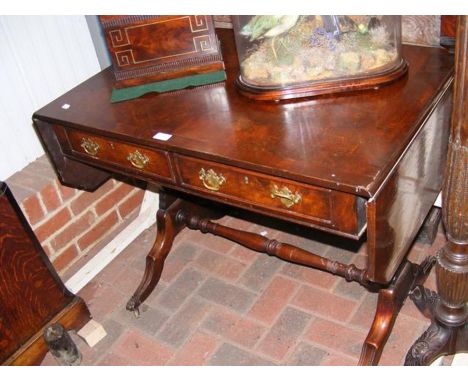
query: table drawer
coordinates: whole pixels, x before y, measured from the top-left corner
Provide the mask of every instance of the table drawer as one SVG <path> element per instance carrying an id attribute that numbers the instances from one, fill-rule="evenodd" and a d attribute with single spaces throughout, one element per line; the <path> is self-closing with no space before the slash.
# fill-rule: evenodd
<path id="1" fill-rule="evenodd" d="M 88 158 L 92 160 L 98 160 L 100 164 L 108 164 L 131 170 L 153 178 L 164 178 L 174 180 L 174 176 L 172 172 L 168 156 L 166 152 L 155 149 L 142 148 L 142 147 L 112 140 L 106 137 L 102 137 L 73 130 L 66 130 L 66 134 L 72 151 Z"/>
<path id="2" fill-rule="evenodd" d="M 199 191 L 221 200 L 231 200 L 250 208 L 262 211 L 269 211 L 272 215 L 284 217 L 322 227 L 326 227 L 330 230 L 341 233 L 346 236 L 357 237 L 361 234 L 365 221 L 365 211 L 363 201 L 353 195 L 318 187 L 307 185 L 277 177 L 261 174 L 255 172 L 180 155 L 176 155 L 175 160 L 181 184 L 184 188 L 188 188 Z"/>

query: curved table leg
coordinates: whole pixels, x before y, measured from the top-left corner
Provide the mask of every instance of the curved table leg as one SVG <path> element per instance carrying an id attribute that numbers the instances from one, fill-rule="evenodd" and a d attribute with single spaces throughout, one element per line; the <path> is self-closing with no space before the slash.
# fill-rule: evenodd
<path id="1" fill-rule="evenodd" d="M 155 242 L 152 248 L 146 258 L 146 266 L 144 275 L 138 287 L 128 302 L 126 308 L 127 310 L 132 311 L 137 315 L 139 314 L 138 309 L 140 305 L 151 293 L 159 281 L 161 276 L 165 260 L 171 248 L 175 237 L 186 225 L 176 221 L 176 216 L 183 206 L 183 201 L 177 199 L 167 210 L 159 209 L 157 213 L 157 234 Z"/>
<path id="2" fill-rule="evenodd" d="M 379 291 L 376 313 L 370 330 L 363 345 L 359 362 L 359 365 L 377 365 L 379 361 L 384 346 L 390 334 L 397 316 L 407 296 L 413 285 L 417 271 L 417 266 L 409 262 L 405 262 L 400 268 L 389 287 Z"/>

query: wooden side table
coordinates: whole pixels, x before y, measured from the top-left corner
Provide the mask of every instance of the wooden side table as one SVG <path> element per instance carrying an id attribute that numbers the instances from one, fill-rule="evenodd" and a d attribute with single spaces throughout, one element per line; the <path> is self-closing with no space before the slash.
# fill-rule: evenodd
<path id="1" fill-rule="evenodd" d="M 375 318 L 363 347 L 360 364 L 376 364 L 399 311 L 408 293 L 415 285 L 423 283 L 431 267 L 431 262 L 419 267 L 405 260 L 407 253 L 442 187 L 442 174 L 446 159 L 453 75 L 453 57 L 443 49 L 403 45 L 403 54 L 409 65 L 408 74 L 400 80 L 378 89 L 325 97 L 281 102 L 255 102 L 239 94 L 234 85 L 239 69 L 232 31 L 218 30 L 227 72 L 227 82 L 211 86 L 163 94 L 153 94 L 121 103 L 110 103 L 113 81 L 112 72 L 104 70 L 35 113 L 33 117 L 36 129 L 63 182 L 69 185 L 91 190 L 116 173 L 157 184 L 161 187 L 155 244 L 146 258 L 146 270 L 139 285 L 127 305 L 127 309 L 135 312 L 157 285 L 175 236 L 185 227 L 220 236 L 254 250 L 329 272 L 380 291 Z M 332 233 L 355 241 L 367 237 L 367 266 L 361 269 L 265 237 L 223 226 L 213 221 L 223 212 L 219 205 L 237 207 L 295 224 Z M 157 139 L 163 133 L 165 140 Z"/>
<path id="2" fill-rule="evenodd" d="M 448 160 L 443 191 L 442 214 L 448 243 L 437 253 L 435 267 L 438 293 L 419 287 L 412 293 L 412 298 L 418 308 L 427 316 L 431 318 L 431 325 L 414 344 L 408 352 L 405 365 L 428 365 L 440 356 L 454 354 L 458 352 L 468 352 L 468 115 L 468 16 L 460 16 L 457 29 L 456 45 L 455 80 L 451 130 L 449 142 Z"/>

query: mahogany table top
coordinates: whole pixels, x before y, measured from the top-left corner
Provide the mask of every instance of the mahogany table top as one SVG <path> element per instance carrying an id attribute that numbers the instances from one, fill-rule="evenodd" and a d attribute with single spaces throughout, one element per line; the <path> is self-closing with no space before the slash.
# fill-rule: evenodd
<path id="1" fill-rule="evenodd" d="M 413 139 L 436 103 L 442 89 L 449 85 L 453 69 L 453 58 L 444 49 L 403 45 L 403 56 L 409 64 L 408 74 L 395 82 L 377 89 L 338 95 L 276 102 L 251 100 L 239 94 L 233 83 L 239 71 L 232 30 L 218 30 L 227 72 L 227 82 L 205 87 L 163 94 L 150 94 L 138 99 L 110 104 L 113 79 L 109 69 L 104 70 L 36 112 L 35 116 L 47 121 L 76 127 L 118 139 L 211 160 L 286 178 L 368 197 L 372 196 Z M 153 136 L 159 132 L 173 135 L 168 141 L 154 140 Z M 68 109 L 61 108 L 64 103 L 71 105 Z"/>

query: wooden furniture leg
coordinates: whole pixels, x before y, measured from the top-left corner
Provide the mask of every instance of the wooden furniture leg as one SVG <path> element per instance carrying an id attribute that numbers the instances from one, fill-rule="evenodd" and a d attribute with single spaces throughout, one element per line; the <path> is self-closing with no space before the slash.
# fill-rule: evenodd
<path id="1" fill-rule="evenodd" d="M 447 243 L 437 255 L 437 262 L 435 267 L 438 296 L 433 292 L 424 289 L 422 295 L 427 297 L 422 299 L 417 306 L 423 313 L 431 317 L 431 325 L 413 345 L 407 354 L 405 365 L 428 365 L 440 356 L 452 354 L 459 352 L 468 352 L 468 198 L 468 175 L 467 171 L 468 155 L 468 119 L 465 114 L 468 107 L 468 16 L 459 16 L 456 41 L 454 101 L 452 115 L 452 125 L 448 151 L 448 160 L 443 191 L 442 211 L 443 223 L 445 227 L 447 236 Z"/>
<path id="2" fill-rule="evenodd" d="M 377 306 L 375 316 L 370 330 L 363 345 L 359 362 L 359 365 L 377 365 L 380 359 L 381 354 L 393 327 L 398 314 L 405 301 L 406 297 L 416 288 L 424 283 L 427 278 L 434 263 L 433 258 L 429 258 L 420 265 L 414 264 L 408 261 L 404 261 L 388 287 L 379 291 Z"/>
<path id="3" fill-rule="evenodd" d="M 218 212 L 175 197 L 162 191 L 160 193 L 160 208 L 157 213 L 157 232 L 155 242 L 152 248 L 146 258 L 146 265 L 143 277 L 138 287 L 126 305 L 126 309 L 133 312 L 137 317 L 139 314 L 139 307 L 144 300 L 149 296 L 156 286 L 160 279 L 164 265 L 165 260 L 172 247 L 173 242 L 176 236 L 181 230 L 185 228 L 185 222 L 176 218 L 179 213 L 185 210 L 192 211 L 202 216 L 214 218 L 220 218 L 222 215 Z"/>

